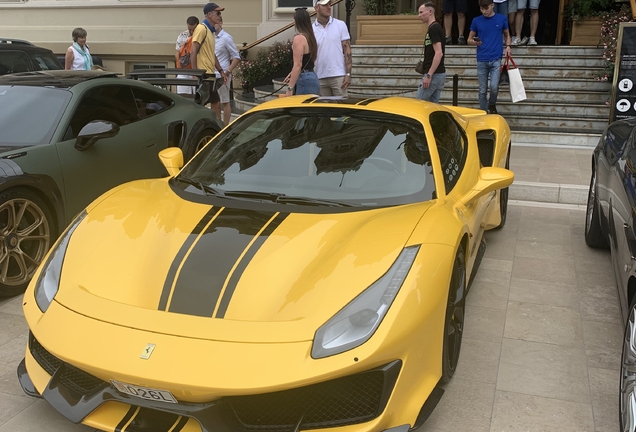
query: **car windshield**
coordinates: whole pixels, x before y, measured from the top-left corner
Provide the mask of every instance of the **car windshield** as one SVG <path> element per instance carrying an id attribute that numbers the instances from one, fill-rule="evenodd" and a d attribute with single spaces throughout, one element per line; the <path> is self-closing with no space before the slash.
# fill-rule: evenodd
<path id="1" fill-rule="evenodd" d="M 180 184 L 186 191 L 208 195 L 221 195 L 229 198 L 269 200 L 277 203 L 301 205 L 339 204 L 353 206 L 386 206 L 430 200 L 435 197 L 435 188 L 428 145 L 422 124 L 410 118 L 360 109 L 304 107 L 261 111 L 243 116 L 220 134 L 180 173 L 174 184 Z"/>
<path id="2" fill-rule="evenodd" d="M 33 145 L 49 143 L 64 111 L 71 97 L 71 92 L 64 90 L 41 87 L 0 85 L 0 106 L 5 107 L 0 110 L 0 145 Z"/>

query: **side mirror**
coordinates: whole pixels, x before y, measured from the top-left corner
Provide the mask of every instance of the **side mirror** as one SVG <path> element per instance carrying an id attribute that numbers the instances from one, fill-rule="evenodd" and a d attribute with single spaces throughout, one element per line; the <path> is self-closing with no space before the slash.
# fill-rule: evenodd
<path id="1" fill-rule="evenodd" d="M 485 167 L 480 169 L 477 182 L 469 192 L 465 196 L 462 200 L 462 204 L 467 205 L 473 201 L 496 190 L 508 187 L 514 182 L 514 173 L 507 169 L 496 167 Z"/>
<path id="2" fill-rule="evenodd" d="M 100 139 L 113 137 L 118 134 L 120 129 L 118 125 L 110 121 L 94 120 L 85 125 L 78 134 L 75 145 L 75 148 L 80 151 L 84 151 L 91 147 Z"/>
<path id="3" fill-rule="evenodd" d="M 171 147 L 163 150 L 159 152 L 159 158 L 161 162 L 164 166 L 168 172 L 170 176 L 175 176 L 180 170 L 183 166 L 184 162 L 183 153 L 181 149 L 176 147 Z"/>

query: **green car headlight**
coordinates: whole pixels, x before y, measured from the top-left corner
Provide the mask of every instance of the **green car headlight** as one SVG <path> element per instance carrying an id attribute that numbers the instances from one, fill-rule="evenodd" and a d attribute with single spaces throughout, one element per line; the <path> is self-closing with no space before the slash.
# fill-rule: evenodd
<path id="1" fill-rule="evenodd" d="M 420 246 L 405 247 L 389 270 L 385 274 L 318 329 L 315 335 L 311 354 L 314 359 L 323 358 L 350 350 L 366 342 L 373 335 L 385 316 L 407 276 L 419 250 Z"/>
<path id="2" fill-rule="evenodd" d="M 63 262 L 70 238 L 76 228 L 86 216 L 87 212 L 85 210 L 76 216 L 76 217 L 58 240 L 51 250 L 42 268 L 35 286 L 35 298 L 38 306 L 42 312 L 46 312 L 53 299 L 58 291 Z"/>

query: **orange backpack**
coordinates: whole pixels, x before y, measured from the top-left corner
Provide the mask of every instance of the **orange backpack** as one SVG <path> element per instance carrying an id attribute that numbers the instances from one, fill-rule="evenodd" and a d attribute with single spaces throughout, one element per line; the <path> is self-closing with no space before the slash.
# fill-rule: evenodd
<path id="1" fill-rule="evenodd" d="M 182 45 L 179 51 L 179 61 L 176 68 L 192 69 L 190 54 L 192 46 L 193 40 L 192 41 L 193 36 L 190 36 Z M 208 30 L 206 26 L 206 33 L 201 43 L 201 47 L 205 41 L 207 37 L 207 32 Z"/>

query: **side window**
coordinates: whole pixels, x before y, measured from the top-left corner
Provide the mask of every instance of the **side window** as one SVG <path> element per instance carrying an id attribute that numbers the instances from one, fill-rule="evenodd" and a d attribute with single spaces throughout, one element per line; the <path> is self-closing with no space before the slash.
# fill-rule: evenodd
<path id="1" fill-rule="evenodd" d="M 4 51 L 0 53 L 0 74 L 15 73 L 31 71 L 33 68 L 29 59 L 28 55 L 23 52 L 19 51 Z"/>
<path id="2" fill-rule="evenodd" d="M 133 93 L 138 114 L 141 119 L 163 111 L 174 104 L 173 100 L 165 96 L 150 90 L 136 88 L 132 88 Z"/>
<path id="3" fill-rule="evenodd" d="M 466 157 L 467 141 L 463 131 L 455 121 L 450 113 L 440 111 L 432 113 L 429 119 L 440 158 L 441 166 L 443 173 L 446 190 L 446 194 L 450 192 L 456 183 L 460 175 L 464 165 Z"/>
<path id="4" fill-rule="evenodd" d="M 34 54 L 33 59 L 37 64 L 40 70 L 59 70 L 60 66 L 56 60 L 52 55 L 42 54 Z"/>
<path id="5" fill-rule="evenodd" d="M 98 120 L 112 121 L 121 127 L 139 120 L 135 103 L 130 87 L 117 85 L 110 85 L 96 88 L 91 90 L 83 96 L 79 104 L 76 108 L 68 128 L 64 137 L 65 140 L 76 138 L 82 128 L 91 121 Z"/>

